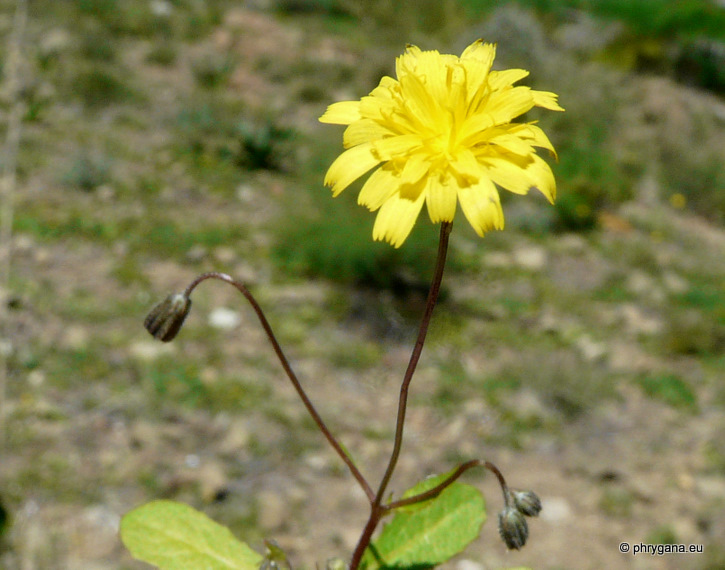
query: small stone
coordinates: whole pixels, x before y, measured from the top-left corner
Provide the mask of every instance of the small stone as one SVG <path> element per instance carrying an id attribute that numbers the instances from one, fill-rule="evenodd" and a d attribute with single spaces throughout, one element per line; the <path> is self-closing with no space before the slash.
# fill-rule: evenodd
<path id="1" fill-rule="evenodd" d="M 675 294 L 681 294 L 686 293 L 689 289 L 689 285 L 686 279 L 673 272 L 668 272 L 663 275 L 663 282 L 668 291 Z"/>
<path id="2" fill-rule="evenodd" d="M 702 477 L 698 477 L 695 484 L 698 494 L 708 499 L 719 500 L 725 500 L 725 478 L 714 476 L 704 476 Z"/>
<path id="3" fill-rule="evenodd" d="M 187 251 L 186 255 L 186 259 L 190 262 L 194 263 L 198 263 L 204 260 L 208 253 L 206 248 L 199 244 L 193 246 Z"/>
<path id="4" fill-rule="evenodd" d="M 456 570 L 485 570 L 485 567 L 481 564 L 477 562 L 470 560 L 465 559 L 459 561 L 456 565 Z"/>
<path id="5" fill-rule="evenodd" d="M 223 330 L 231 330 L 239 326 L 241 319 L 240 315 L 236 311 L 223 307 L 215 309 L 210 313 L 208 321 L 211 327 Z"/>
<path id="6" fill-rule="evenodd" d="M 112 202 L 116 196 L 116 192 L 114 188 L 109 184 L 102 184 L 97 187 L 95 191 L 100 200 L 106 202 Z"/>
<path id="7" fill-rule="evenodd" d="M 44 371 L 36 369 L 30 372 L 27 377 L 28 384 L 34 388 L 37 388 L 44 384 L 46 379 L 46 375 Z"/>
<path id="8" fill-rule="evenodd" d="M 184 457 L 184 464 L 188 467 L 192 469 L 196 469 L 200 467 L 201 463 L 200 457 L 196 454 L 189 454 Z"/>
<path id="9" fill-rule="evenodd" d="M 695 480 L 693 476 L 689 473 L 682 473 L 677 476 L 676 482 L 679 488 L 687 492 L 691 492 L 695 485 Z"/>
<path id="10" fill-rule="evenodd" d="M 482 258 L 482 262 L 486 267 L 493 268 L 506 268 L 511 266 L 512 262 L 511 258 L 507 253 L 501 252 L 487 252 Z"/>
<path id="11" fill-rule="evenodd" d="M 540 519 L 552 523 L 560 523 L 564 522 L 572 517 L 572 509 L 568 501 L 562 497 L 550 497 L 542 500 L 542 510 L 540 515 Z"/>
<path id="12" fill-rule="evenodd" d="M 198 475 L 198 479 L 201 497 L 205 502 L 209 503 L 220 499 L 228 494 L 228 480 L 222 465 L 216 462 L 205 463 L 199 468 Z"/>
<path id="13" fill-rule="evenodd" d="M 587 242 L 583 237 L 577 234 L 570 233 L 564 235 L 559 238 L 558 243 L 559 248 L 563 251 L 573 253 L 578 253 L 586 251 L 587 247 Z"/>
<path id="14" fill-rule="evenodd" d="M 626 328 L 633 334 L 653 335 L 662 332 L 663 326 L 661 320 L 653 317 L 648 317 L 641 308 L 631 303 L 628 303 L 621 306 L 619 310 L 621 318 L 625 323 Z"/>
<path id="15" fill-rule="evenodd" d="M 546 407 L 537 393 L 527 388 L 523 388 L 515 393 L 511 396 L 511 404 L 518 416 L 525 417 L 546 417 L 549 413 Z"/>
<path id="16" fill-rule="evenodd" d="M 219 444 L 219 452 L 226 454 L 236 454 L 248 447 L 251 436 L 250 431 L 246 423 L 242 421 L 232 421 L 228 427 L 224 437 Z"/>
<path id="17" fill-rule="evenodd" d="M 219 378 L 219 372 L 216 368 L 209 366 L 202 368 L 199 374 L 199 377 L 202 383 L 206 386 L 211 386 L 218 382 Z"/>
<path id="18" fill-rule="evenodd" d="M 175 349 L 174 345 L 170 344 L 159 343 L 154 341 L 143 341 L 141 342 L 133 343 L 129 349 L 130 354 L 137 359 L 143 361 L 151 361 L 166 355 L 173 353 Z"/>
<path id="19" fill-rule="evenodd" d="M 151 0 L 150 7 L 152 12 L 155 16 L 162 17 L 168 17 L 172 14 L 173 10 L 173 5 L 166 0 Z"/>
<path id="20" fill-rule="evenodd" d="M 606 355 L 607 351 L 606 345 L 601 342 L 596 342 L 587 335 L 583 335 L 576 340 L 575 345 L 586 361 L 591 362 L 597 361 Z"/>
<path id="21" fill-rule="evenodd" d="M 626 285 L 628 290 L 635 294 L 642 295 L 649 293 L 655 289 L 654 280 L 647 274 L 640 270 L 633 270 L 627 280 Z"/>
<path id="22" fill-rule="evenodd" d="M 278 529 L 283 525 L 287 517 L 287 506 L 285 502 L 279 494 L 273 491 L 266 490 L 259 493 L 257 497 L 259 517 L 258 522 L 259 526 L 266 531 L 270 531 Z"/>
<path id="23" fill-rule="evenodd" d="M 326 455 L 320 454 L 308 454 L 304 460 L 307 465 L 313 469 L 317 471 L 322 471 L 326 470 L 330 466 L 330 462 Z"/>
<path id="24" fill-rule="evenodd" d="M 255 191 L 254 187 L 248 184 L 240 184 L 237 188 L 235 194 L 238 200 L 244 204 L 250 204 L 254 199 L 255 195 Z"/>
<path id="25" fill-rule="evenodd" d="M 27 253 L 32 251 L 36 246 L 34 242 L 31 237 L 25 234 L 19 234 L 15 237 L 13 245 L 14 254 Z"/>
<path id="26" fill-rule="evenodd" d="M 55 29 L 45 33 L 40 42 L 38 49 L 41 55 L 45 57 L 56 55 L 70 48 L 72 44 L 72 36 L 68 31 L 61 29 Z"/>
<path id="27" fill-rule="evenodd" d="M 231 264 L 237 258 L 236 253 L 234 249 L 230 247 L 226 246 L 220 246 L 215 248 L 213 252 L 214 256 L 220 263 L 227 264 Z"/>
<path id="28" fill-rule="evenodd" d="M 547 256 L 546 252 L 543 248 L 532 246 L 533 247 L 522 248 L 515 251 L 513 255 L 515 263 L 520 267 L 532 271 L 540 271 L 545 267 L 547 260 Z"/>

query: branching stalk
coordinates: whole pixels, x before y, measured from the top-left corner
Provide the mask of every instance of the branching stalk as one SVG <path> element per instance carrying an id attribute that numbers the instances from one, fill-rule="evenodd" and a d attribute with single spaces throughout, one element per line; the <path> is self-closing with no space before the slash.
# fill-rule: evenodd
<path id="1" fill-rule="evenodd" d="M 372 535 L 384 514 L 389 510 L 388 506 L 382 504 L 385 493 L 398 461 L 402 445 L 409 387 L 418 364 L 426 338 L 432 314 L 438 299 L 447 255 L 449 238 L 452 227 L 452 222 L 443 222 L 441 226 L 437 259 L 433 277 L 419 331 L 401 386 L 396 424 L 396 430 L 393 449 L 384 475 L 371 503 L 371 511 L 370 516 L 357 545 L 350 564 L 350 570 L 357 570 L 363 555 L 371 540 Z"/>

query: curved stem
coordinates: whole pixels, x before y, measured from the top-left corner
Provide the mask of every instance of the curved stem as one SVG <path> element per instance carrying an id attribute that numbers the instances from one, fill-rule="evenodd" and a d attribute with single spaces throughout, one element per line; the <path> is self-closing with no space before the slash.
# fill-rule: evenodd
<path id="1" fill-rule="evenodd" d="M 490 471 L 495 475 L 498 481 L 502 491 L 504 499 L 505 506 L 507 509 L 510 505 L 511 498 L 511 494 L 508 486 L 503 475 L 496 465 L 488 461 L 483 462 L 483 466 Z"/>
<path id="2" fill-rule="evenodd" d="M 492 462 L 476 459 L 470 460 L 460 465 L 443 481 L 434 487 L 422 493 L 407 498 L 392 502 L 382 506 L 383 510 L 390 511 L 401 507 L 408 506 L 436 498 L 439 495 L 448 487 L 454 483 L 463 473 L 472 468 L 482 466 L 492 472 L 497 478 L 503 494 L 506 508 L 510 505 L 510 491 L 501 472 Z"/>
<path id="3" fill-rule="evenodd" d="M 246 287 L 242 283 L 223 273 L 217 272 L 210 272 L 198 276 L 186 289 L 183 294 L 188 298 L 196 286 L 207 279 L 219 279 L 232 285 L 247 299 L 257 316 L 284 370 L 315 423 L 333 448 L 345 463 L 371 502 L 375 500 L 375 495 L 367 481 L 326 425 L 310 400 L 296 375 L 291 367 L 276 338 L 271 327 L 258 303 Z"/>
<path id="4" fill-rule="evenodd" d="M 402 445 L 409 387 L 418 363 L 424 344 L 432 314 L 438 298 L 448 249 L 449 236 L 452 228 L 452 222 L 442 222 L 441 227 L 436 265 L 417 339 L 414 347 L 401 385 L 393 449 L 384 475 L 372 502 L 370 516 L 353 554 L 349 568 L 353 570 L 357 569 L 364 553 L 370 542 L 374 531 L 384 514 L 389 510 L 387 506 L 382 505 L 383 498 L 398 461 Z"/>
<path id="5" fill-rule="evenodd" d="M 408 506 L 429 500 L 435 498 L 442 493 L 445 489 L 451 485 L 466 471 L 470 469 L 485 464 L 480 460 L 471 460 L 462 464 L 448 477 L 445 480 L 434 487 L 422 493 L 403 499 L 389 503 L 382 507 L 387 511 L 393 510 L 401 507 Z"/>

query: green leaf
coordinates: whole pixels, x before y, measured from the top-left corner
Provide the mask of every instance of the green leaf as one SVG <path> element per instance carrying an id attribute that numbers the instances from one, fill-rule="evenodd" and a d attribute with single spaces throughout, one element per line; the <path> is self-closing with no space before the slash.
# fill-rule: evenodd
<path id="1" fill-rule="evenodd" d="M 426 568 L 440 564 L 464 550 L 469 543 L 476 539 L 486 518 L 484 499 L 479 489 L 456 481 L 436 498 L 421 504 L 403 508 L 397 511 L 392 521 L 385 526 L 380 536 L 366 552 L 362 562 L 366 570 L 374 570 L 388 568 Z M 434 487 L 445 479 L 450 474 L 444 474 L 421 482 L 405 493 L 404 498 L 418 494 Z"/>
<path id="2" fill-rule="evenodd" d="M 211 520 L 207 516 L 187 505 L 170 501 L 161 500 L 146 504 L 126 514 L 121 521 L 121 539 L 135 558 L 155 565 L 162 570 L 258 570 L 263 558 L 244 543 L 237 540 L 227 528 Z"/>

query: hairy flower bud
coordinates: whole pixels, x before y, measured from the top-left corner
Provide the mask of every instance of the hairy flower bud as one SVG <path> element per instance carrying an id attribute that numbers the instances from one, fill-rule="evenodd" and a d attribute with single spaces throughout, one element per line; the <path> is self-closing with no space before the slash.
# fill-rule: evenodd
<path id="1" fill-rule="evenodd" d="M 163 301 L 155 306 L 149 313 L 144 322 L 145 327 L 156 339 L 166 342 L 173 340 L 178 333 L 191 307 L 191 299 L 182 294 L 178 293 L 170 295 Z"/>
<path id="2" fill-rule="evenodd" d="M 538 516 L 542 509 L 542 505 L 538 496 L 532 491 L 513 491 L 512 495 L 515 506 L 523 515 L 533 517 Z"/>
<path id="3" fill-rule="evenodd" d="M 509 550 L 519 550 L 524 546 L 528 537 L 528 525 L 522 513 L 515 507 L 506 507 L 499 515 L 499 534 Z"/>

